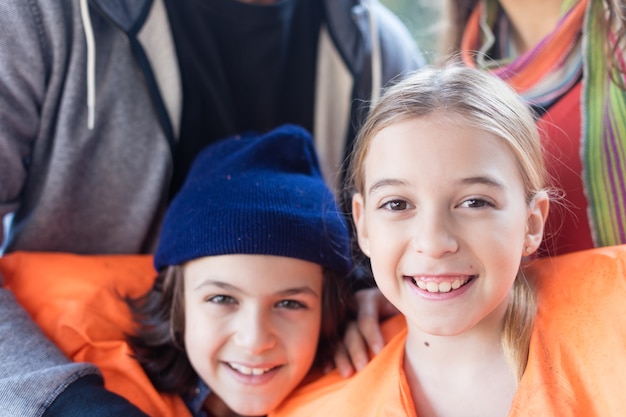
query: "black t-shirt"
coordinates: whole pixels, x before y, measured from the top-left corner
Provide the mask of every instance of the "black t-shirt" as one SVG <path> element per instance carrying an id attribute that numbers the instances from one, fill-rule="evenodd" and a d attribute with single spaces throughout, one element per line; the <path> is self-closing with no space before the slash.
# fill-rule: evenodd
<path id="1" fill-rule="evenodd" d="M 275 4 L 264 6 L 242 3 L 235 0 L 165 0 L 170 19 L 182 78 L 183 104 L 180 136 L 175 155 L 171 197 L 179 189 L 195 156 L 207 145 L 222 138 L 247 131 L 265 132 L 283 123 L 298 124 L 313 131 L 314 91 L 318 36 L 322 18 L 322 6 L 318 0 L 279 0 Z"/>

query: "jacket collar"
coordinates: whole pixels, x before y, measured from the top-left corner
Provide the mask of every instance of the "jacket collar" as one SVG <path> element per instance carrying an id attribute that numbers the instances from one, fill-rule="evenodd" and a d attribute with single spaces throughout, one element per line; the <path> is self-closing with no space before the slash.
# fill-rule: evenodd
<path id="1" fill-rule="evenodd" d="M 90 0 L 90 2 L 98 11 L 112 22 L 128 35 L 135 35 L 143 25 L 154 0 Z"/>
<path id="2" fill-rule="evenodd" d="M 352 73 L 356 73 L 360 72 L 360 68 L 355 67 L 363 64 L 365 51 L 363 47 L 364 41 L 362 37 L 367 35 L 368 31 L 363 25 L 367 16 L 363 16 L 364 11 L 360 0 L 323 0 L 325 15 L 325 19 L 329 33 L 341 55 Z"/>

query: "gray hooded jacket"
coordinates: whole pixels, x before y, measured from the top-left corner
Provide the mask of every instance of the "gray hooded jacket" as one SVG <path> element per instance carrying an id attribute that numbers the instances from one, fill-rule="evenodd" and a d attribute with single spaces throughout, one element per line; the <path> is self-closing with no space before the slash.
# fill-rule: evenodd
<path id="1" fill-rule="evenodd" d="M 163 0 L 1 0 L 0 13 L 0 217 L 13 212 L 9 231 L 0 228 L 0 238 L 6 250 L 57 251 L 80 253 L 149 253 L 155 248 L 172 172 L 172 152 L 179 128 L 181 109 L 181 84 L 174 46 Z M 375 0 L 324 0 L 326 15 L 320 37 L 318 57 L 314 133 L 325 176 L 332 182 L 353 136 L 354 100 L 375 100 L 380 88 L 400 73 L 420 67 L 424 63 L 408 33 L 397 18 Z M 81 375 L 98 372 L 88 364 L 69 364 L 42 335 L 34 331 L 10 294 L 0 289 L 0 415 L 39 416 L 62 389 Z M 15 347 L 28 344 L 29 356 Z"/>

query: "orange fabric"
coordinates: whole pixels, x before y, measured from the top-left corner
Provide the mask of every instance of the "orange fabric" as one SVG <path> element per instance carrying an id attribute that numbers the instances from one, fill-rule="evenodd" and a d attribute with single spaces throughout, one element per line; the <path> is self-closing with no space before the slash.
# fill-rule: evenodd
<path id="1" fill-rule="evenodd" d="M 417 417 L 410 394 L 410 390 L 402 367 L 406 329 L 404 317 L 399 314 L 384 324 L 383 328 L 388 334 L 393 332 L 387 327 L 391 326 L 398 334 L 391 338 L 383 350 L 371 360 L 368 366 L 350 379 L 344 379 L 335 371 L 297 390 L 280 406 L 267 417 L 319 417 L 338 416 L 371 417 L 375 416 L 396 417 Z"/>
<path id="2" fill-rule="evenodd" d="M 156 274 L 152 266 L 152 257 L 147 255 L 126 255 L 84 256 L 54 253 L 24 253 L 16 252 L 0 258 L 0 270 L 6 287 L 15 293 L 16 297 L 46 334 L 59 345 L 63 352 L 75 361 L 93 363 L 99 367 L 105 379 L 105 387 L 125 397 L 152 417 L 187 416 L 191 415 L 181 398 L 177 396 L 160 394 L 154 388 L 137 361 L 130 356 L 131 351 L 124 338 L 124 333 L 132 331 L 133 326 L 129 310 L 122 297 L 137 297 L 150 289 Z"/>
<path id="3" fill-rule="evenodd" d="M 531 340 L 529 363 L 512 403 L 509 417 L 535 416 L 622 417 L 626 415 L 626 400 L 623 383 L 626 373 L 626 245 L 594 249 L 535 261 L 531 268 L 536 275 L 539 309 Z M 349 380 L 343 380 L 334 372 L 296 391 L 269 417 L 308 417 L 338 415 L 343 417 L 392 416 L 416 416 L 407 381 L 402 368 L 406 327 L 397 329 L 404 319 L 400 316 L 392 321 L 397 334 L 368 366 Z"/>
<path id="4" fill-rule="evenodd" d="M 623 385 L 626 375 L 626 244 L 578 252 L 536 262 L 532 267 L 537 276 L 536 283 L 539 307 L 536 323 L 531 339 L 529 363 L 512 406 L 511 416 L 626 416 L 626 398 Z"/>

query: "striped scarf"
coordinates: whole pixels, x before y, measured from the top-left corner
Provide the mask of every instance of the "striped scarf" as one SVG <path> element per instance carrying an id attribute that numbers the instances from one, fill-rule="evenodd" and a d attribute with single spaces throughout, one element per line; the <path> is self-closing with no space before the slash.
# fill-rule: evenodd
<path id="1" fill-rule="evenodd" d="M 583 165 L 583 180 L 588 203 L 588 213 L 595 246 L 608 246 L 626 243 L 626 91 L 615 84 L 614 79 L 623 79 L 624 61 L 620 60 L 622 72 L 610 68 L 610 63 L 605 57 L 606 18 L 602 0 L 564 0 L 562 16 L 555 30 L 529 51 L 518 56 L 510 36 L 510 25 L 496 0 L 481 0 L 468 20 L 461 47 L 462 59 L 466 65 L 485 69 L 505 80 L 536 109 L 547 107 L 576 84 L 583 75 L 581 156 Z M 617 42 L 623 43 L 624 39 L 616 39 L 612 31 L 609 40 L 613 45 Z M 487 51 L 496 55 L 497 60 L 487 56 Z"/>

